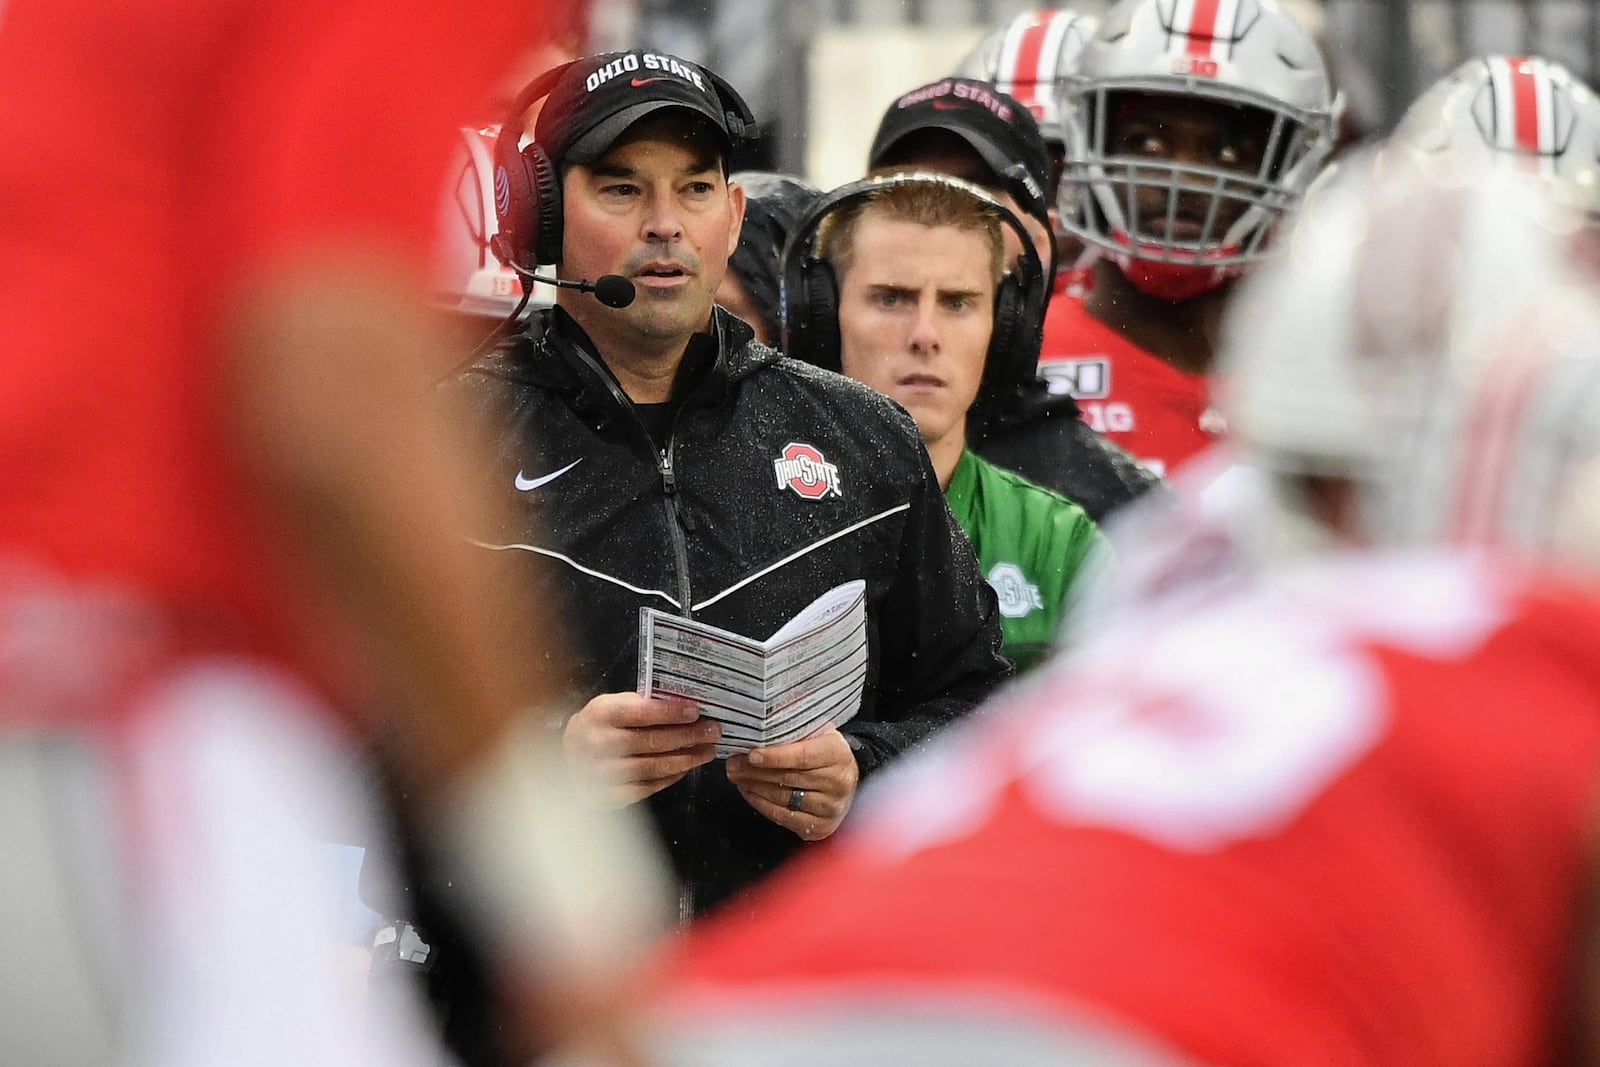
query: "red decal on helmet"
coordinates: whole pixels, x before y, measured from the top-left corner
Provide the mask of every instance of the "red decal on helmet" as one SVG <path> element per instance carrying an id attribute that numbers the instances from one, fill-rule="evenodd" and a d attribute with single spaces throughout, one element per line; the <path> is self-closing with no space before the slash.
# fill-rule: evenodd
<path id="1" fill-rule="evenodd" d="M 1513 104 L 1514 131 L 1516 146 L 1532 153 L 1541 152 L 1539 87 L 1534 63 L 1526 58 L 1513 58 L 1508 63 Z"/>
<path id="2" fill-rule="evenodd" d="M 1047 73 L 1040 70 L 1045 43 L 1053 20 L 1051 16 L 1035 16 L 1023 29 L 1016 53 L 1013 76 L 1008 91 L 1020 101 L 1032 105 L 1038 96 L 1041 83 L 1051 83 L 1054 72 Z"/>
<path id="3" fill-rule="evenodd" d="M 1194 0 L 1193 11 L 1187 32 L 1188 38 L 1188 50 L 1191 55 L 1207 57 L 1211 57 L 1217 28 L 1217 18 L 1222 0 Z"/>

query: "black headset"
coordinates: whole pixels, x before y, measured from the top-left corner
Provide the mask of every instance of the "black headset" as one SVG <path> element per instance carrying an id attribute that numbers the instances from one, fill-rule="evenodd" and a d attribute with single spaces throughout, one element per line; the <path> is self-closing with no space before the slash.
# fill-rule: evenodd
<path id="1" fill-rule="evenodd" d="M 563 237 L 562 181 L 558 167 L 538 141 L 519 147 L 525 128 L 524 116 L 528 108 L 551 93 L 570 68 L 593 62 L 594 56 L 565 63 L 542 74 L 519 93 L 497 136 L 494 151 L 495 166 L 494 187 L 498 234 L 494 241 L 496 254 L 509 265 L 531 271 L 542 264 L 553 264 L 561 261 Z M 724 124 L 735 149 L 755 137 L 759 128 L 753 114 L 738 92 L 719 75 L 695 65 L 713 86 L 724 113 Z"/>
<path id="2" fill-rule="evenodd" d="M 815 239 L 822 222 L 831 212 L 866 198 L 889 186 L 933 183 L 957 188 L 992 208 L 1021 239 L 1022 261 L 1002 276 L 996 294 L 992 332 L 974 413 L 982 415 L 1007 393 L 1018 390 L 1036 375 L 1049 289 L 1033 239 L 1014 212 L 981 187 L 944 174 L 910 171 L 875 177 L 847 184 L 823 196 L 800 220 L 785 246 L 781 281 L 782 349 L 786 355 L 837 372 L 841 370 L 841 339 L 838 325 L 839 299 L 837 279 L 830 264 L 816 256 Z"/>

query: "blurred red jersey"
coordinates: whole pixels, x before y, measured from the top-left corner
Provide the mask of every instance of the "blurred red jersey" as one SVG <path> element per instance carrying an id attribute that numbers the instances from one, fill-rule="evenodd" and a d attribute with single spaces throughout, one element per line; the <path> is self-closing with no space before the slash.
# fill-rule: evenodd
<path id="1" fill-rule="evenodd" d="M 1122 627 L 1018 692 L 1007 708 L 977 718 L 938 754 L 909 764 L 872 799 L 852 835 L 750 899 L 750 916 L 714 922 L 690 940 L 668 984 L 686 1033 L 719 1020 L 767 1020 L 798 1035 L 872 1034 L 875 1017 L 911 1052 L 920 1040 L 906 1018 L 987 1020 L 992 1027 L 1058 1026 L 1065 1049 L 1076 1026 L 1109 1027 L 1190 1063 L 1256 1065 L 1528 1065 L 1553 1062 L 1579 942 L 1578 909 L 1588 878 L 1600 757 L 1600 607 L 1586 597 L 1519 587 L 1494 567 L 1460 557 L 1338 562 L 1285 587 L 1240 593 L 1182 621 Z"/>
<path id="2" fill-rule="evenodd" d="M 1136 345 L 1089 314 L 1081 298 L 1063 292 L 1050 301 L 1046 315 L 1039 371 L 1053 386 L 1076 396 L 1085 421 L 1163 476 L 1217 440 L 1223 432 L 1223 416 L 1211 405 L 1208 378 L 1178 370 Z"/>
<path id="3" fill-rule="evenodd" d="M 6 0 L 0 11 L 0 455 L 0 585 L 10 567 L 126 590 L 170 607 L 219 646 L 263 651 L 277 647 L 294 604 L 260 495 L 241 463 L 224 389 L 229 311 L 273 267 L 322 248 L 372 253 L 424 277 L 450 137 L 531 30 L 539 4 L 509 0 L 477 2 L 170 0 Z"/>

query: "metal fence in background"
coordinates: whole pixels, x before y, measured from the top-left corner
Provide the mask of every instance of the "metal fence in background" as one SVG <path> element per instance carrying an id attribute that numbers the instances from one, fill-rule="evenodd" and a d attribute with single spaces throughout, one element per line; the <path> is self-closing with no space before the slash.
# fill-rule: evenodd
<path id="1" fill-rule="evenodd" d="M 1325 0 L 1327 35 L 1339 71 L 1352 83 L 1347 88 L 1369 108 L 1379 129 L 1388 129 L 1420 91 L 1470 56 L 1492 53 L 1536 54 L 1561 62 L 1592 85 L 1600 80 L 1600 4 L 1590 0 Z"/>
<path id="2" fill-rule="evenodd" d="M 1387 131 L 1419 91 L 1469 56 L 1486 53 L 1539 54 L 1563 63 L 1592 84 L 1600 83 L 1600 0 L 1289 0 L 1322 8 L 1333 67 L 1360 119 L 1374 132 Z M 745 89 L 757 111 L 785 130 L 773 148 L 773 165 L 796 171 L 803 154 L 808 44 L 826 28 L 882 26 L 940 28 L 995 25 L 1021 11 L 1043 6 L 1063 6 L 1091 12 L 1105 9 L 1107 0 L 1053 3 L 1036 0 L 638 0 L 640 42 L 702 59 Z"/>

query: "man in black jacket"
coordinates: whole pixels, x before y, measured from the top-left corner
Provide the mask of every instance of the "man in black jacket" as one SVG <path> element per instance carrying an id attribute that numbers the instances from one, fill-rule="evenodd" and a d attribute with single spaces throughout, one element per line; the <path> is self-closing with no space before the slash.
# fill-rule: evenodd
<path id="1" fill-rule="evenodd" d="M 501 431 L 485 476 L 517 504 L 517 523 L 481 538 L 510 565 L 540 573 L 552 611 L 575 645 L 574 701 L 561 729 L 569 765 L 594 772 L 604 804 L 647 803 L 682 879 L 684 916 L 716 903 L 839 827 L 863 777 L 968 711 L 1006 677 L 995 602 L 929 468 L 915 425 L 902 409 L 855 382 L 783 358 L 754 341 L 749 326 L 711 303 L 739 233 L 744 193 L 727 181 L 728 155 L 754 126 L 737 94 L 708 71 L 673 57 L 629 51 L 579 60 L 555 76 L 529 147 L 518 150 L 516 123 L 503 130 L 498 149 L 502 252 L 521 269 L 552 262 L 563 279 L 608 279 L 598 296 L 563 288 L 556 307 L 536 315 L 538 341 L 520 337 L 471 369 L 460 384 Z M 716 726 L 689 704 L 643 698 L 635 693 L 641 606 L 687 615 L 756 638 L 765 638 L 826 590 L 856 578 L 866 582 L 869 661 L 860 712 L 841 729 L 715 763 Z"/>

